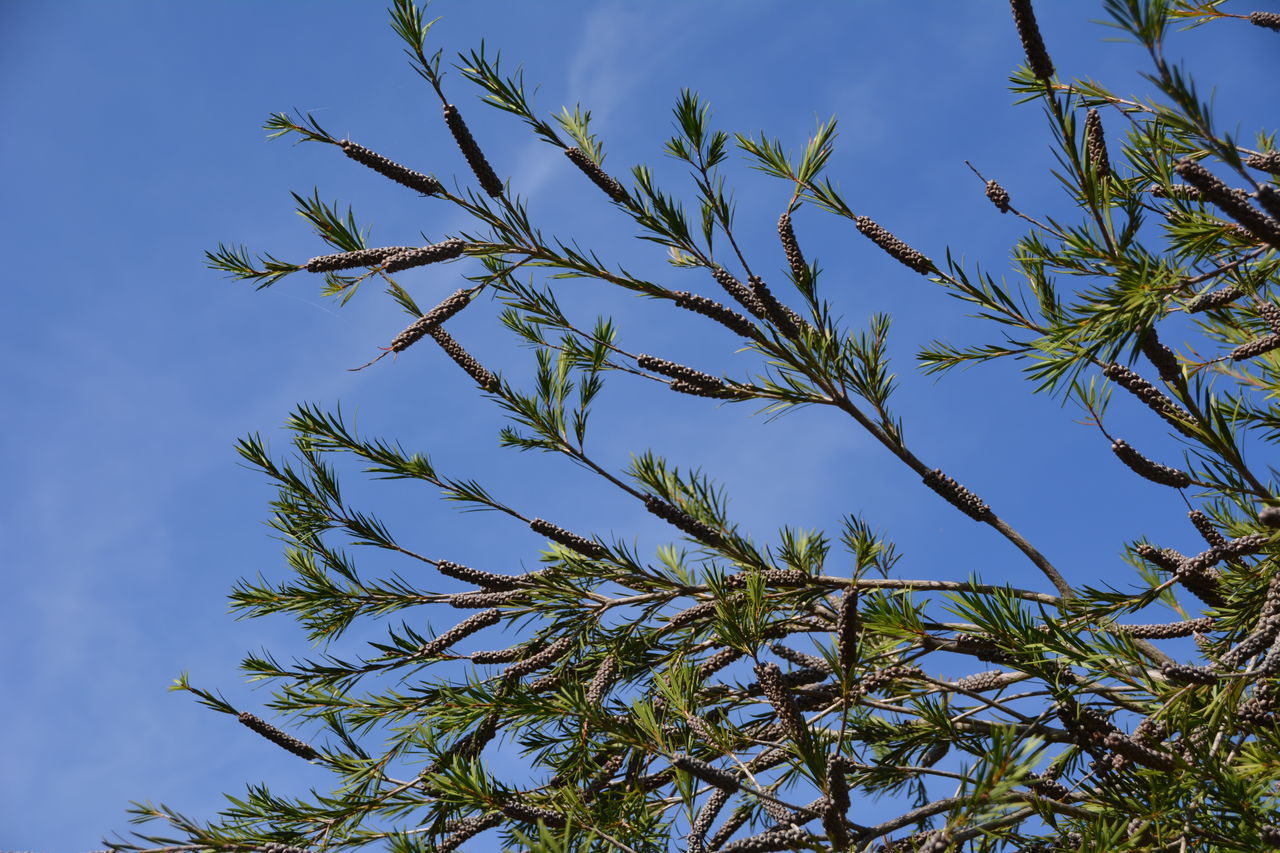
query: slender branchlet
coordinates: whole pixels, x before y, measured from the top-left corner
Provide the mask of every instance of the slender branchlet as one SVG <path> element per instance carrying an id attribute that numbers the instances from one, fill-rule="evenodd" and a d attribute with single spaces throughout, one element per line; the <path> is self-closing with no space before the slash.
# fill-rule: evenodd
<path id="1" fill-rule="evenodd" d="M 1231 303 L 1245 294 L 1244 290 L 1234 283 L 1215 290 L 1208 290 L 1187 302 L 1184 310 L 1188 313 L 1196 313 L 1216 309 Z"/>
<path id="2" fill-rule="evenodd" d="M 628 202 L 628 195 L 621 183 L 606 173 L 599 165 L 580 149 L 576 147 L 568 147 L 564 151 L 568 159 L 615 202 L 622 204 Z"/>
<path id="3" fill-rule="evenodd" d="M 1231 350 L 1230 355 L 1231 360 L 1236 361 L 1247 360 L 1272 351 L 1280 346 L 1280 334 L 1272 333 L 1238 346 Z"/>
<path id="4" fill-rule="evenodd" d="M 249 712 L 245 711 L 238 715 L 239 722 L 269 741 L 285 750 L 306 760 L 312 760 L 318 758 L 319 754 L 313 747 L 301 740 L 286 733 L 280 729 Z"/>
<path id="5" fill-rule="evenodd" d="M 489 196 L 497 198 L 503 195 L 504 186 L 476 142 L 456 107 L 447 103 L 443 108 L 444 118 L 450 131 L 482 188 Z"/>
<path id="6" fill-rule="evenodd" d="M 360 163 L 394 181 L 426 195 L 434 195 L 443 190 L 442 184 L 435 178 L 411 169 L 388 159 L 350 140 L 342 140 L 339 144 L 346 156 Z"/>
<path id="7" fill-rule="evenodd" d="M 757 328 L 749 319 L 718 302 L 702 296 L 683 291 L 677 291 L 674 295 L 674 305 L 702 315 L 714 320 L 742 337 L 751 338 L 757 336 Z"/>
<path id="8" fill-rule="evenodd" d="M 453 259 L 458 257 L 465 251 L 466 242 L 455 237 L 440 243 L 410 249 L 390 257 L 384 262 L 383 271 L 389 274 L 393 274 L 412 268 Z"/>
<path id="9" fill-rule="evenodd" d="M 1278 31 L 1280 31 L 1280 13 L 1272 12 L 1255 11 L 1249 14 L 1249 20 L 1253 25 Z"/>
<path id="10" fill-rule="evenodd" d="M 763 308 L 767 317 L 786 337 L 793 338 L 798 336 L 805 322 L 796 312 L 779 301 L 764 281 L 758 276 L 751 276 L 748 280 L 752 293 Z"/>
<path id="11" fill-rule="evenodd" d="M 587 557 L 600 560 L 608 555 L 608 550 L 602 545 L 573 533 L 550 522 L 540 518 L 536 518 L 529 522 L 530 529 L 539 534 Z"/>
<path id="12" fill-rule="evenodd" d="M 1111 446 L 1114 453 L 1126 466 L 1139 475 L 1153 482 L 1180 489 L 1189 486 L 1192 480 L 1187 473 L 1153 461 L 1142 455 L 1123 440 L 1115 440 Z"/>
<path id="13" fill-rule="evenodd" d="M 1031 71 L 1038 79 L 1048 80 L 1054 75 L 1054 67 L 1046 48 L 1037 23 L 1032 5 L 1030 0 L 1010 0 L 1015 24 Z"/>
<path id="14" fill-rule="evenodd" d="M 766 319 L 767 315 L 766 310 L 757 297 L 751 290 L 730 273 L 719 266 L 712 268 L 712 274 L 717 283 L 740 305 L 754 316 L 760 319 Z"/>
<path id="15" fill-rule="evenodd" d="M 865 216 L 857 216 L 854 221 L 859 231 L 874 242 L 895 259 L 922 275 L 936 271 L 933 262 L 923 255 L 889 232 L 873 220 Z"/>
<path id="16" fill-rule="evenodd" d="M 1105 136 L 1100 114 L 1096 109 L 1090 108 L 1087 113 L 1085 123 L 1086 149 L 1089 160 L 1098 176 L 1102 177 L 1111 176 L 1111 167 L 1105 143 Z"/>
<path id="17" fill-rule="evenodd" d="M 1107 363 L 1102 370 L 1104 375 L 1134 395 L 1154 412 L 1181 432 L 1187 434 L 1193 422 L 1192 416 L 1171 399 L 1162 393 L 1152 384 L 1127 367 L 1114 363 Z"/>
<path id="18" fill-rule="evenodd" d="M 500 382 L 496 376 L 486 369 L 457 342 L 451 335 L 437 324 L 428 332 L 446 354 L 468 374 L 483 390 L 491 392 L 498 390 Z"/>
<path id="19" fill-rule="evenodd" d="M 1171 383 L 1179 381 L 1182 377 L 1182 371 L 1175 352 L 1161 342 L 1154 328 L 1148 328 L 1141 332 L 1138 339 L 1140 348 L 1144 355 L 1156 368 L 1162 380 Z"/>
<path id="20" fill-rule="evenodd" d="M 1006 213 L 1010 211 L 1011 207 L 1011 201 L 1009 193 L 994 179 L 986 181 L 985 190 L 986 196 L 996 207 L 1001 213 Z"/>
<path id="21" fill-rule="evenodd" d="M 389 348 L 392 352 L 400 353 L 462 310 L 470 303 L 471 295 L 467 290 L 461 289 L 456 291 L 401 332 L 392 341 Z"/>
<path id="22" fill-rule="evenodd" d="M 392 246 L 351 251 L 315 257 L 304 263 L 303 268 L 310 272 L 317 273 L 350 269 L 361 267 L 378 266 L 389 258 L 408 252 L 413 251 L 415 247 L 403 246 Z"/>
<path id="23" fill-rule="evenodd" d="M 991 517 L 991 509 L 973 493 L 952 478 L 946 475 L 939 469 L 934 469 L 924 476 L 923 481 L 927 486 L 970 517 L 977 521 L 984 521 Z"/>
<path id="24" fill-rule="evenodd" d="M 476 613 L 456 625 L 451 629 L 440 635 L 420 648 L 418 654 L 422 656 L 433 656 L 438 654 L 463 639 L 485 628 L 497 623 L 501 617 L 501 611 L 495 608 Z"/>

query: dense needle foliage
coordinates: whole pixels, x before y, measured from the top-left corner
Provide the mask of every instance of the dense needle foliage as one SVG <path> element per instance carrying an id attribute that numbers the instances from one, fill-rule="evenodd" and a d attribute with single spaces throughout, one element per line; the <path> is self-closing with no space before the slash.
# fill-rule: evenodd
<path id="1" fill-rule="evenodd" d="M 232 600 L 246 614 L 292 613 L 313 640 L 332 641 L 354 622 L 418 607 L 361 658 L 326 653 L 285 663 L 265 653 L 248 659 L 246 671 L 274 685 L 273 724 L 183 679 L 177 686 L 335 776 L 333 793 L 292 800 L 255 786 L 209 824 L 156 805 L 137 809 L 145 828 L 117 851 L 212 851 L 528 849 L 541 851 L 1012 850 L 1280 850 L 1275 782 L 1280 778 L 1280 575 L 1275 572 L 1280 505 L 1273 469 L 1247 465 L 1245 447 L 1268 449 L 1280 438 L 1280 304 L 1280 155 L 1273 135 L 1240 140 L 1221 129 L 1188 72 L 1164 59 L 1165 32 L 1181 24 L 1280 29 L 1276 16 L 1227 14 L 1219 1 L 1105 0 L 1109 21 L 1146 49 L 1156 98 L 1137 99 L 1055 75 L 1051 33 L 1040 34 L 1029 0 L 1013 0 L 1008 37 L 1021 39 L 1029 64 L 1013 74 L 1014 93 L 1043 107 L 1075 218 L 1065 222 L 1024 211 L 996 179 L 982 175 L 994 211 L 1025 220 L 1013 285 L 973 270 L 907 232 L 892 234 L 842 195 L 826 172 L 836 123 L 822 124 L 797 158 L 768 136 L 731 135 L 712 126 L 706 104 L 688 91 L 675 104 L 676 134 L 664 148 L 693 174 L 691 198 L 661 187 L 647 167 L 610 175 L 587 111 L 575 107 L 545 120 L 530 104 L 523 81 L 481 50 L 459 56 L 460 76 L 566 156 L 564 170 L 598 186 L 601 214 L 628 218 L 679 267 L 702 271 L 703 293 L 672 291 L 586 249 L 591 236 L 552 237 L 488 158 L 447 91 L 424 9 L 396 0 L 391 20 L 470 171 L 467 191 L 328 132 L 311 116 L 272 115 L 269 131 L 321 144 L 469 219 L 468 228 L 432 245 L 369 247 L 353 219 L 314 197 L 295 198 L 327 248 L 296 264 L 225 245 L 209 255 L 211 266 L 265 287 L 295 273 L 322 275 L 324 292 L 344 301 L 366 282 L 380 284 L 414 318 L 386 350 L 439 346 L 511 420 L 501 444 L 563 455 L 669 524 L 677 544 L 641 555 L 620 534 L 568 530 L 395 442 L 359 433 L 339 412 L 303 405 L 288 420 L 296 447 L 283 457 L 248 437 L 239 452 L 279 486 L 271 523 L 287 543 L 288 579 L 243 581 Z M 1018 360 L 1038 388 L 1078 406 L 1132 474 L 1182 492 L 1205 549 L 1188 555 L 1139 538 L 1128 545 L 1133 578 L 1094 590 L 1061 572 L 993 508 L 911 447 L 893 406 L 884 316 L 854 328 L 833 316 L 792 214 L 805 207 L 847 219 L 868 252 L 884 251 L 997 326 L 993 344 L 927 343 L 918 358 L 928 372 L 999 359 Z M 589 413 L 606 380 L 663 382 L 676 392 L 768 412 L 817 405 L 869 434 L 935 494 L 1021 551 L 1043 580 L 1038 588 L 902 576 L 891 544 L 855 516 L 833 534 L 783 530 L 780 547 L 766 548 L 732 521 L 716 483 L 646 452 L 621 472 L 602 465 L 587 447 Z M 421 481 L 464 505 L 492 510 L 547 537 L 541 571 L 512 576 L 412 551 L 375 515 L 345 501 L 334 460 L 357 458 L 373 476 Z M 733 378 L 623 348 L 613 321 L 578 322 L 562 278 L 584 278 L 668 304 L 739 350 Z M 503 302 L 502 323 L 536 352 L 534 380 L 525 388 L 484 367 L 447 328 L 482 293 Z M 720 166 L 737 155 L 794 191 L 778 220 L 778 245 L 741 250 Z M 425 311 L 393 277 L 402 270 L 449 262 L 470 284 Z M 373 577 L 357 568 L 354 545 L 372 546 L 474 590 L 447 594 L 404 574 Z M 1132 407 L 1183 444 L 1182 459 L 1150 458 L 1143 435 L 1114 435 L 1108 405 Z M 497 625 L 522 638 L 508 648 L 478 652 Z M 518 744 L 527 765 L 502 766 L 489 746 Z M 765 281 L 756 271 L 767 253 L 771 270 L 785 258 L 790 280 Z M 276 726 L 321 733 L 306 744 Z M 1168 336 L 1170 317 L 1195 339 Z"/>

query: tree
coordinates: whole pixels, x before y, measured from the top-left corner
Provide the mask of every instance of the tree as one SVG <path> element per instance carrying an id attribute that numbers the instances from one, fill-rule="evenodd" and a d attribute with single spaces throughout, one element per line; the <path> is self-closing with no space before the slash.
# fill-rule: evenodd
<path id="1" fill-rule="evenodd" d="M 279 486 L 271 523 L 287 543 L 288 581 L 243 581 L 232 600 L 245 614 L 293 613 L 313 640 L 334 641 L 357 620 L 428 605 L 433 632 L 408 619 L 358 660 L 331 653 L 285 665 L 267 652 L 247 660 L 246 670 L 277 685 L 273 708 L 325 728 L 327 744 L 317 748 L 183 678 L 177 684 L 290 752 L 333 769 L 336 793 L 292 801 L 255 787 L 214 823 L 196 822 L 162 806 L 139 806 L 139 819 L 168 821 L 176 835 L 145 833 L 115 849 L 287 850 L 384 845 L 402 851 L 450 850 L 477 836 L 529 850 L 668 849 L 758 851 L 801 849 L 1255 850 L 1280 846 L 1274 791 L 1280 752 L 1273 692 L 1280 659 L 1280 582 L 1274 579 L 1275 484 L 1245 460 L 1275 441 L 1280 315 L 1268 292 L 1280 273 L 1280 152 L 1266 133 L 1248 147 L 1218 127 L 1187 72 L 1163 57 L 1165 31 L 1180 22 L 1280 29 L 1276 13 L 1225 14 L 1218 3 L 1106 0 L 1110 21 L 1149 50 L 1154 99 L 1122 97 L 1091 81 L 1060 82 L 1027 0 L 1011 3 L 1028 64 L 1011 78 L 1016 95 L 1043 105 L 1077 220 L 1041 219 L 1020 209 L 997 181 L 981 176 L 993 206 L 1029 225 L 1013 252 L 1022 284 L 1011 285 L 953 258 L 931 259 L 850 203 L 826 173 L 836 122 L 821 123 L 798 157 L 773 138 L 721 132 L 696 93 L 682 94 L 667 152 L 692 172 L 696 216 L 644 166 L 627 183 L 603 169 L 603 149 L 583 108 L 540 119 L 520 78 L 482 48 L 461 55 L 458 68 L 490 104 L 517 117 L 601 190 L 601 208 L 632 220 L 683 276 L 724 290 L 719 300 L 638 277 L 576 243 L 550 236 L 490 164 L 449 97 L 423 8 L 396 0 L 391 19 L 416 71 L 435 94 L 478 188 L 459 190 L 328 131 L 311 115 L 273 114 L 270 133 L 328 145 L 383 176 L 465 213 L 473 225 L 429 246 L 369 247 L 353 217 L 316 197 L 297 196 L 298 209 L 333 251 L 298 264 L 224 245 L 208 255 L 211 266 L 264 287 L 302 271 L 322 276 L 325 292 L 345 302 L 367 281 L 378 281 L 415 320 L 375 360 L 435 342 L 510 419 L 502 445 L 565 456 L 673 527 L 682 540 L 649 558 L 621 538 L 570 531 L 389 440 L 363 435 L 339 412 L 303 404 L 289 419 L 295 447 L 284 459 L 250 436 L 238 450 Z M 1037 387 L 1079 407 L 1129 471 L 1184 495 L 1206 549 L 1187 556 L 1139 537 L 1127 549 L 1136 579 L 1101 590 L 1074 582 L 977 495 L 914 452 L 893 406 L 885 316 L 851 330 L 823 297 L 824 272 L 804 257 L 791 216 L 805 206 L 848 220 L 870 243 L 1000 327 L 995 344 L 926 343 L 919 355 L 926 372 L 1001 360 L 1018 361 Z M 610 470 L 587 449 L 588 419 L 611 372 L 719 403 L 754 403 L 770 415 L 809 405 L 847 416 L 942 499 L 1019 550 L 1044 579 L 1038 590 L 987 577 L 960 583 L 901 575 L 894 546 L 863 519 L 851 516 L 837 535 L 785 528 L 772 548 L 738 528 L 711 477 L 641 452 L 626 471 Z M 449 499 L 523 523 L 550 541 L 538 572 L 505 575 L 414 552 L 390 526 L 348 498 L 337 467 L 350 459 L 376 477 L 427 482 Z M 741 344 L 744 378 L 729 378 L 623 348 L 612 320 L 584 324 L 564 301 L 558 278 L 588 279 L 638 294 Z M 793 191 L 776 227 L 791 286 L 768 285 L 739 240 L 722 168 L 734 149 Z M 486 291 L 504 304 L 501 322 L 536 353 L 527 383 L 486 369 L 445 326 Z M 425 312 L 394 277 L 404 270 L 462 259 L 469 285 Z M 370 546 L 476 588 L 459 594 L 356 568 L 354 545 Z M 1181 468 L 1145 456 L 1161 430 L 1183 443 Z M 498 767 L 485 748 L 504 739 L 523 747 L 527 768 Z M 520 632 L 509 649 L 464 652 L 498 625 Z M 1175 352 L 1159 337 L 1186 318 L 1196 338 Z M 886 817 L 871 822 L 853 803 L 878 802 Z M 1183 618 L 1134 617 L 1160 605 Z M 1112 397 L 1147 420 L 1112 412 Z"/>

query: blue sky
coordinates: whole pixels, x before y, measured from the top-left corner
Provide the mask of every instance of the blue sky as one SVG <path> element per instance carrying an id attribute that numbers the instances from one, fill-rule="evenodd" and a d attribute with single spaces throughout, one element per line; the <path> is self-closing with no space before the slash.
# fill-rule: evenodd
<path id="1" fill-rule="evenodd" d="M 259 126 L 270 111 L 311 110 L 331 130 L 426 171 L 469 178 L 439 119 L 439 107 L 406 66 L 379 2 L 6 2 L 0 5 L 0 160 L 7 164 L 0 227 L 9 303 L 0 320 L 0 479 L 4 702 L 0 704 L 0 849 L 72 853 L 96 848 L 102 835 L 124 828 L 127 802 L 151 798 L 200 817 L 251 781 L 296 791 L 327 782 L 322 771 L 268 748 L 232 720 L 164 689 L 181 670 L 252 711 L 268 698 L 242 682 L 235 665 L 247 651 L 305 654 L 307 642 L 286 619 L 234 622 L 225 595 L 240 576 L 281 573 L 280 549 L 264 526 L 270 487 L 238 465 L 231 445 L 249 431 L 271 436 L 296 402 L 341 403 L 366 430 L 429 452 L 444 472 L 480 478 L 513 503 L 577 530 L 633 535 L 652 546 L 667 534 L 650 516 L 557 460 L 497 449 L 498 417 L 454 366 L 424 345 L 360 373 L 348 373 L 407 323 L 397 308 L 371 290 L 341 309 L 318 295 L 318 281 L 297 275 L 260 294 L 203 268 L 202 252 L 224 240 L 300 261 L 325 250 L 291 211 L 289 190 L 350 202 L 378 244 L 444 238 L 462 224 L 453 214 L 344 160 L 333 148 L 265 141 Z M 577 101 L 592 109 L 614 173 L 651 162 L 673 189 L 681 172 L 661 156 L 675 94 L 686 85 L 703 93 L 725 130 L 767 131 L 797 148 L 817 121 L 838 114 L 842 128 L 830 172 L 853 205 L 933 257 L 952 251 L 1002 272 L 1020 224 L 993 211 L 963 159 L 998 178 L 1028 211 L 1063 212 L 1039 107 L 1014 107 L 1004 81 L 1022 58 L 1005 2 L 576 2 L 438 1 L 435 37 L 448 56 L 484 41 L 524 67 L 546 112 Z M 910 367 L 914 349 L 929 338 L 987 339 L 956 302 L 881 254 L 846 223 L 807 208 L 795 216 L 802 245 L 828 269 L 826 294 L 855 325 L 876 310 L 896 313 L 892 350 L 902 382 L 897 405 L 918 454 L 975 489 L 1075 580 L 1122 579 L 1122 542 L 1145 534 L 1174 547 L 1194 547 L 1177 494 L 1126 474 L 1096 433 L 1003 368 L 973 370 L 936 383 Z M 596 426 L 596 452 L 615 469 L 648 446 L 726 483 L 738 522 L 768 542 L 782 523 L 833 530 L 840 516 L 855 511 L 899 543 L 910 576 L 986 576 L 1042 586 L 1007 543 L 945 506 L 884 451 L 831 411 L 802 411 L 773 422 L 617 380 Z M 575 237 L 640 273 L 674 280 L 675 274 L 553 149 L 529 138 L 515 119 L 482 106 L 456 73 L 445 84 L 495 165 L 553 233 Z M 538 538 L 487 515 L 466 515 L 403 483 L 366 491 L 422 551 L 499 572 L 537 559 Z M 1230 22 L 1176 38 L 1175 52 L 1191 55 L 1227 126 L 1280 125 L 1255 83 L 1280 73 L 1276 34 Z M 718 371 L 735 371 L 734 340 L 668 321 L 651 307 L 585 282 L 566 282 L 559 293 L 577 317 L 613 312 L 627 346 Z M 1041 21 L 1060 75 L 1095 77 L 1124 92 L 1136 86 L 1137 48 L 1108 42 L 1094 3 L 1039 3 Z M 732 171 L 745 243 L 780 278 L 774 225 L 790 190 L 742 167 Z M 485 362 L 518 376 L 532 360 L 497 327 L 493 305 L 474 305 L 450 327 Z M 459 268 L 441 266 L 404 277 L 424 304 L 456 289 Z M 1118 416 L 1166 452 L 1174 448 L 1138 410 Z"/>

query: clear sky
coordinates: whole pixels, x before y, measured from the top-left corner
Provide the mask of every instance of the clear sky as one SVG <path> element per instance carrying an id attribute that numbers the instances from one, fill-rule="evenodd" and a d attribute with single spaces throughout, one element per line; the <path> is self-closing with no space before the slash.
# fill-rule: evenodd
<path id="1" fill-rule="evenodd" d="M 244 684 L 235 667 L 244 653 L 266 647 L 286 658 L 309 649 L 289 620 L 233 621 L 225 595 L 240 576 L 281 573 L 280 547 L 264 526 L 270 487 L 237 464 L 232 442 L 250 431 L 273 436 L 295 402 L 342 403 L 366 431 L 398 437 L 452 474 L 476 477 L 515 504 L 574 529 L 661 541 L 667 532 L 641 509 L 556 460 L 497 449 L 498 416 L 456 368 L 427 345 L 351 374 L 407 323 L 398 309 L 372 290 L 340 309 L 300 274 L 261 294 L 203 268 L 202 251 L 226 240 L 301 262 L 325 249 L 291 211 L 290 190 L 351 203 L 378 245 L 448 237 L 461 223 L 441 206 L 379 179 L 326 146 L 266 142 L 260 124 L 271 111 L 310 110 L 330 129 L 418 168 L 470 181 L 430 94 L 406 66 L 380 2 L 178 2 L 0 1 L 0 146 L 5 204 L 0 213 L 7 304 L 0 316 L 0 620 L 7 638 L 0 653 L 0 849 L 70 853 L 94 849 L 105 834 L 124 829 L 127 802 L 149 798 L 202 817 L 248 782 L 266 781 L 286 792 L 329 783 L 323 771 L 270 748 L 233 721 L 164 689 L 181 672 L 257 712 L 268 697 Z M 991 208 L 964 160 L 998 178 L 1029 211 L 1064 212 L 1038 106 L 1013 107 L 1005 77 L 1022 59 L 1006 2 L 706 0 L 590 3 L 438 0 L 436 39 L 447 58 L 484 40 L 541 86 L 536 102 L 548 112 L 578 101 L 593 110 L 614 174 L 648 161 L 675 190 L 682 173 L 661 155 L 675 96 L 684 85 L 702 92 L 726 130 L 770 132 L 797 148 L 818 120 L 840 116 L 838 149 L 829 171 L 853 205 L 936 259 L 947 249 L 1001 273 L 1021 225 Z M 1120 470 L 1099 434 L 1003 368 L 978 369 L 936 382 L 911 368 L 914 349 L 934 336 L 987 341 L 994 333 L 962 317 L 962 306 L 882 254 L 844 221 L 804 208 L 795 223 L 806 252 L 827 267 L 826 294 L 853 325 L 877 310 L 897 313 L 892 350 L 901 379 L 898 407 L 918 454 L 976 490 L 1076 581 L 1124 581 L 1123 542 L 1145 536 L 1188 550 L 1196 540 L 1177 495 Z M 769 423 L 742 407 L 719 407 L 615 379 L 593 441 L 601 459 L 621 468 L 629 452 L 651 447 L 728 484 L 737 521 L 767 542 L 782 523 L 834 530 L 841 515 L 855 511 L 899 543 L 908 575 L 1003 579 L 1044 586 L 1006 542 L 947 507 L 845 417 L 810 409 Z M 674 281 L 676 275 L 553 149 L 531 139 L 517 120 L 480 105 L 459 74 L 445 84 L 492 160 L 551 233 L 576 238 L 639 273 Z M 397 522 L 418 551 L 499 572 L 535 562 L 539 539 L 490 515 L 466 514 L 402 483 L 358 492 Z M 1261 81 L 1280 78 L 1280 36 L 1235 21 L 1174 38 L 1175 53 L 1191 56 L 1227 127 L 1280 126 Z M 626 347 L 732 373 L 734 339 L 666 321 L 650 307 L 587 282 L 564 282 L 558 292 L 577 317 L 613 312 Z M 1045 38 L 1062 75 L 1095 77 L 1124 92 L 1136 86 L 1137 48 L 1108 42 L 1098 3 L 1039 2 Z M 784 263 L 773 229 L 790 190 L 770 177 L 732 170 L 748 251 L 779 280 Z M 497 327 L 493 304 L 475 305 L 450 328 L 487 363 L 518 376 L 532 358 Z M 404 276 L 425 305 L 458 287 L 459 268 L 446 266 Z M 1150 437 L 1152 456 L 1176 448 L 1137 408 L 1119 421 Z M 458 618 L 418 616 L 439 631 Z"/>

